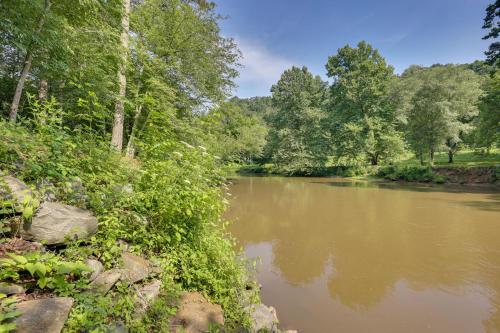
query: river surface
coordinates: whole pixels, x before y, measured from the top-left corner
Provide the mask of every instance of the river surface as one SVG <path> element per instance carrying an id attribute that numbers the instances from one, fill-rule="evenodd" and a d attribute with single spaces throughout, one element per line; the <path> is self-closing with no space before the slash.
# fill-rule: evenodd
<path id="1" fill-rule="evenodd" d="M 262 285 L 262 302 L 275 307 L 283 328 L 298 329 L 301 333 L 418 332 L 455 333 L 500 332 L 500 192 L 462 187 L 453 188 L 356 181 L 339 178 L 305 178 L 250 177 L 234 179 L 231 188 L 231 205 L 225 216 L 233 221 L 231 231 L 249 258 L 259 258 L 257 278 Z"/>

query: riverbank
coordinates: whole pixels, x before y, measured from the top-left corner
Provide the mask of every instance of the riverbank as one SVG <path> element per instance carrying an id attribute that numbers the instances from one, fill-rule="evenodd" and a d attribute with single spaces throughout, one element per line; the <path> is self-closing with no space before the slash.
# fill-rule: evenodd
<path id="1" fill-rule="evenodd" d="M 447 166 L 436 166 L 432 167 L 418 166 L 394 165 L 389 166 L 371 167 L 331 167 L 314 170 L 307 174 L 299 174 L 290 176 L 317 177 L 329 177 L 333 176 L 348 177 L 368 177 L 372 179 L 382 179 L 394 181 L 446 184 L 479 185 L 485 185 L 498 186 L 500 178 L 500 166 L 476 166 L 472 167 L 458 166 L 449 167 Z M 267 175 L 288 176 L 273 171 L 272 167 L 257 165 L 247 165 L 237 169 L 233 169 L 234 173 L 245 176 L 252 175 Z"/>
<path id="2" fill-rule="evenodd" d="M 171 141 L 168 154 L 150 155 L 143 152 L 143 159 L 125 158 L 110 150 L 108 142 L 97 140 L 95 136 L 55 129 L 33 130 L 0 121 L 0 312 L 6 314 L 0 318 L 0 332 L 10 332 L 17 326 L 20 332 L 30 332 L 30 327 L 38 327 L 40 331 L 49 332 L 169 332 L 184 328 L 191 332 L 202 332 L 222 326 L 225 332 L 242 330 L 250 333 L 267 310 L 267 322 L 277 329 L 278 322 L 274 310 L 259 303 L 259 289 L 248 273 L 247 262 L 240 259 L 233 247 L 232 238 L 221 219 L 225 206 L 221 187 L 224 183 L 219 163 L 201 148 Z"/>

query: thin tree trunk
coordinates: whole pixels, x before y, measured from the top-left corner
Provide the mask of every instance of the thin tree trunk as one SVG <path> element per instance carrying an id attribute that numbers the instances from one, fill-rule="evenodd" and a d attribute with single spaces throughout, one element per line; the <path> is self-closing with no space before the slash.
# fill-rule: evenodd
<path id="1" fill-rule="evenodd" d="M 142 110 L 142 105 L 138 105 L 136 108 L 136 112 L 134 118 L 133 126 L 131 132 L 128 142 L 126 152 L 126 156 L 129 157 L 133 158 L 135 155 L 136 148 L 135 147 L 135 139 L 139 120 Z"/>
<path id="2" fill-rule="evenodd" d="M 419 154 L 420 163 L 422 167 L 424 164 L 424 155 L 421 151 Z"/>
<path id="3" fill-rule="evenodd" d="M 129 24 L 130 0 L 123 0 L 123 6 L 122 25 L 121 42 L 122 50 L 121 59 L 118 72 L 119 91 L 119 95 L 115 105 L 114 123 L 113 124 L 111 146 L 118 151 L 121 152 L 123 144 L 124 116 L 124 103 L 126 92 L 126 67 L 128 54 L 129 36 Z"/>
<path id="4" fill-rule="evenodd" d="M 38 100 L 40 104 L 40 109 L 41 113 L 39 116 L 39 120 L 41 125 L 45 125 L 46 123 L 47 116 L 45 107 L 43 105 L 47 98 L 48 85 L 48 81 L 45 79 L 41 79 L 39 87 Z"/>
<path id="5" fill-rule="evenodd" d="M 41 79 L 40 81 L 38 97 L 38 100 L 41 102 L 45 101 L 47 99 L 48 85 L 48 81 L 45 79 Z"/>
<path id="6" fill-rule="evenodd" d="M 448 151 L 448 163 L 451 163 L 449 164 L 453 163 L 453 159 L 454 155 L 453 151 L 450 148 Z"/>
<path id="7" fill-rule="evenodd" d="M 432 166 L 434 161 L 434 151 L 431 149 L 429 153 L 429 165 Z"/>
<path id="8" fill-rule="evenodd" d="M 139 98 L 139 93 L 142 86 L 141 81 L 143 70 L 142 65 L 139 69 L 139 78 L 137 84 L 137 88 L 135 96 L 136 108 L 132 128 L 127 145 L 126 156 L 133 158 L 135 155 L 135 139 L 137 131 L 138 123 L 141 115 L 142 109 L 142 104 L 138 102 Z"/>
<path id="9" fill-rule="evenodd" d="M 15 123 L 17 119 L 18 110 L 20 101 L 24 87 L 26 79 L 30 71 L 33 59 L 33 50 L 31 50 L 31 44 L 27 51 L 22 71 L 21 72 L 15 91 L 11 105 L 10 113 L 9 117 L 11 122 Z M 41 32 L 45 23 L 45 17 L 46 13 L 50 10 L 51 2 L 50 0 L 46 0 L 45 3 L 44 13 L 42 15 L 39 20 L 37 29 L 35 32 L 35 36 L 39 35 Z"/>

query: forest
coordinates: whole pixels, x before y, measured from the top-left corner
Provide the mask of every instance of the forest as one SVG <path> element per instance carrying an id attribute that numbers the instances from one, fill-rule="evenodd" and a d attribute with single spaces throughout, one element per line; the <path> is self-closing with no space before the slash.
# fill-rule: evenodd
<path id="1" fill-rule="evenodd" d="M 250 325 L 240 295 L 255 285 L 248 270 L 252 264 L 240 258 L 222 215 L 227 204 L 227 176 L 233 169 L 247 169 L 287 175 L 323 175 L 328 168 L 341 168 L 345 175 L 366 174 L 370 168 L 383 168 L 413 157 L 426 171 L 442 153 L 452 166 L 461 150 L 498 164 L 500 140 L 500 46 L 496 40 L 500 31 L 500 1 L 488 6 L 484 22 L 485 39 L 492 41 L 486 59 L 467 64 L 438 64 L 427 67 L 413 65 L 400 75 L 368 41 L 342 47 L 325 60 L 326 82 L 305 67 L 292 67 L 270 88 L 271 96 L 243 99 L 232 95 L 242 56 L 234 39 L 222 35 L 216 3 L 204 0 L 1 0 L 0 11 L 0 175 L 13 175 L 26 183 L 33 193 L 18 206 L 13 202 L 6 184 L 0 180 L 0 259 L 2 266 L 0 281 L 23 285 L 34 298 L 47 294 L 72 297 L 75 301 L 64 327 L 65 332 L 105 332 L 119 322 L 133 332 L 168 332 L 176 307 L 169 299 L 185 291 L 198 291 L 224 310 L 225 330 L 230 332 Z M 19 230 L 31 221 L 44 201 L 54 200 L 88 210 L 97 218 L 99 229 L 89 239 L 67 241 L 64 246 L 49 246 L 43 251 L 34 252 L 19 240 Z M 83 263 L 88 257 L 100 261 L 106 270 L 121 266 L 120 254 L 125 249 L 160 266 L 161 296 L 142 317 L 135 316 L 134 289 L 122 280 L 108 294 L 87 293 L 89 278 Z M 12 319 L 19 316 L 13 298 L 0 291 L 0 333 L 16 329 Z M 247 297 L 259 299 L 257 292 Z"/>

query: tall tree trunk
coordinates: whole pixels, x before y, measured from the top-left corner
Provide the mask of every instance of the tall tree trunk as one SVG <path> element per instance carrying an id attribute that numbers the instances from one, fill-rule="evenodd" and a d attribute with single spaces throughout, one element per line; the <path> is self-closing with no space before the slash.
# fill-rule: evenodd
<path id="1" fill-rule="evenodd" d="M 114 121 L 113 125 L 112 134 L 111 146 L 118 151 L 121 152 L 123 144 L 124 116 L 124 103 L 126 92 L 126 67 L 128 55 L 129 35 L 129 24 L 130 0 L 123 0 L 122 28 L 121 39 L 122 53 L 118 73 L 119 95 L 115 105 Z"/>
<path id="2" fill-rule="evenodd" d="M 424 164 L 424 156 L 423 152 L 419 152 L 419 157 L 421 166 L 425 165 Z"/>
<path id="3" fill-rule="evenodd" d="M 26 79 L 30 71 L 33 59 L 33 55 L 32 44 L 28 48 L 22 70 L 17 84 L 11 105 L 9 119 L 10 117 L 11 122 L 15 123 L 17 118 L 20 100 L 23 92 Z M 44 12 L 41 16 L 38 22 L 37 30 L 35 32 L 35 36 L 39 36 L 41 32 L 45 23 L 45 17 L 46 13 L 50 10 L 51 4 L 51 0 L 45 0 L 45 5 Z"/>
<path id="4" fill-rule="evenodd" d="M 453 160 L 454 154 L 451 148 L 450 150 L 449 148 L 448 153 L 448 163 L 451 163 L 449 164 L 453 163 Z"/>
<path id="5" fill-rule="evenodd" d="M 434 151 L 432 148 L 429 153 L 429 165 L 432 166 L 434 162 Z"/>

